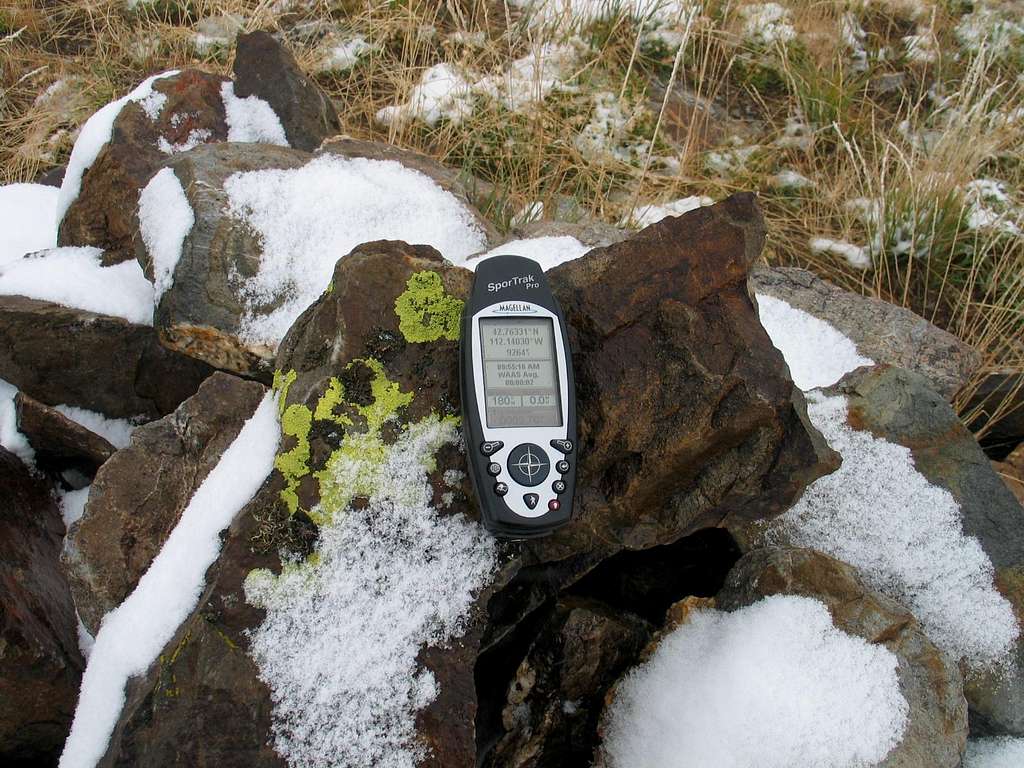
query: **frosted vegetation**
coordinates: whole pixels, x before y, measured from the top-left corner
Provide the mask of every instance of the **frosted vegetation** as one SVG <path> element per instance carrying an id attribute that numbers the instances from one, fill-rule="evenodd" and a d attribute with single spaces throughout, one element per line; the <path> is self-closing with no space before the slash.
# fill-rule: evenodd
<path id="1" fill-rule="evenodd" d="M 486 585 L 496 560 L 494 540 L 477 524 L 460 515 L 442 516 L 432 506 L 427 474 L 436 469 L 435 452 L 459 439 L 454 420 L 430 416 L 404 430 L 395 444 L 357 452 L 331 465 L 332 478 L 346 493 L 359 486 L 370 499 L 364 508 L 323 506 L 314 512 L 326 517 L 313 557 L 286 566 L 280 576 L 254 570 L 246 581 L 246 599 L 266 610 L 266 620 L 252 635 L 251 651 L 274 702 L 274 747 L 295 768 L 327 768 L 331 766 L 413 768 L 424 752 L 414 737 L 416 714 L 439 695 L 434 675 L 416 662 L 424 645 L 446 645 L 461 636 L 466 615 L 476 593 Z"/>
<path id="2" fill-rule="evenodd" d="M 298 315 L 319 296 L 330 280 L 336 261 L 360 243 L 382 239 L 396 239 L 432 245 L 455 263 L 485 248 L 487 237 L 468 209 L 459 200 L 423 174 L 395 162 L 325 155 L 299 169 L 254 171 L 232 175 L 226 182 L 230 214 L 248 223 L 262 240 L 262 251 L 258 275 L 245 280 L 238 278 L 236 287 L 250 308 L 241 325 L 241 337 L 251 343 L 275 347 Z M 280 302 L 278 306 L 267 314 L 263 308 Z"/>
<path id="3" fill-rule="evenodd" d="M 876 765 L 900 742 L 910 709 L 901 692 L 897 672 L 898 660 L 888 649 L 836 630 L 826 607 L 818 601 L 798 596 L 775 596 L 730 613 L 708 610 L 694 612 L 688 621 L 663 638 L 651 659 L 628 674 L 615 690 L 604 744 L 610 768 L 789 768 L 796 765 L 835 768 Z"/>

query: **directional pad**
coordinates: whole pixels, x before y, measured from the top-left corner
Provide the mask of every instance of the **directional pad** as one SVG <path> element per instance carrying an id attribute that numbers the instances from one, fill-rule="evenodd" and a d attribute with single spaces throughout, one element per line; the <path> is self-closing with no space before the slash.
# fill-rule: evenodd
<path id="1" fill-rule="evenodd" d="M 550 472 L 550 462 L 546 452 L 539 446 L 528 442 L 517 446 L 510 451 L 506 465 L 513 480 L 522 486 L 530 487 L 538 485 L 543 482 Z"/>

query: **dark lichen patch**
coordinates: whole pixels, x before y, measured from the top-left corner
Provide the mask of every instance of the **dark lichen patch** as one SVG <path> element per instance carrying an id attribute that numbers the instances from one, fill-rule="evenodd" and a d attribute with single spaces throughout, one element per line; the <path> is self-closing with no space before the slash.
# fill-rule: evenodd
<path id="1" fill-rule="evenodd" d="M 370 406 L 374 401 L 373 390 L 372 386 L 376 373 L 370 365 L 361 360 L 356 360 L 346 367 L 339 378 L 345 389 L 348 402 L 356 406 Z"/>
<path id="2" fill-rule="evenodd" d="M 365 357 L 377 359 L 386 365 L 405 350 L 407 343 L 401 335 L 391 330 L 383 328 L 375 328 L 372 332 L 365 345 L 366 353 Z"/>

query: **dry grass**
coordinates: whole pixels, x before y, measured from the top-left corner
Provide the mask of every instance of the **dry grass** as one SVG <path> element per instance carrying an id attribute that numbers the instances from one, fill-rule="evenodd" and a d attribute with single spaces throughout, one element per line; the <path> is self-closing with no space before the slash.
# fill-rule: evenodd
<path id="1" fill-rule="evenodd" d="M 909 306 L 978 347 L 985 357 L 984 371 L 1024 372 L 1024 242 L 993 227 L 972 228 L 967 183 L 980 178 L 1000 179 L 1009 195 L 1008 216 L 1020 215 L 1024 177 L 1024 38 L 969 51 L 954 34 L 966 10 L 957 2 L 788 2 L 792 40 L 753 39 L 746 28 L 748 2 L 707 1 L 700 14 L 669 26 L 683 46 L 659 43 L 650 36 L 651 24 L 612 1 L 604 18 L 557 32 L 532 25 L 519 8 L 501 0 L 310 0 L 157 0 L 128 9 L 126 0 L 8 0 L 0 9 L 0 177 L 5 182 L 29 180 L 66 159 L 76 127 L 97 107 L 156 70 L 192 66 L 226 72 L 230 62 L 229 47 L 197 52 L 193 35 L 201 19 L 235 13 L 246 31 L 261 28 L 284 32 L 303 67 L 316 72 L 331 42 L 362 35 L 374 50 L 347 71 L 317 74 L 318 82 L 338 101 L 346 133 L 421 150 L 486 182 L 478 205 L 502 228 L 529 202 L 543 201 L 547 215 L 621 221 L 636 205 L 700 194 L 718 198 L 740 189 L 758 189 L 769 225 L 768 261 L 807 267 L 843 286 Z M 570 86 L 527 108 L 511 110 L 479 95 L 466 119 L 382 124 L 374 118 L 383 107 L 406 102 L 425 69 L 444 61 L 470 80 L 501 73 L 515 60 L 539 51 L 546 40 L 576 38 L 574 66 L 560 76 Z M 596 94 L 607 94 L 623 125 L 608 147 L 629 150 L 597 157 L 575 139 L 594 116 Z M 869 247 L 873 268 L 859 270 L 834 255 L 812 252 L 807 241 L 817 235 Z M 774 178 L 780 170 L 794 170 L 814 182 L 808 189 L 781 189 Z M 932 61 L 913 61 L 907 54 L 906 36 L 917 34 L 934 53 Z M 709 151 L 730 152 L 735 144 L 751 148 L 744 161 L 727 170 Z M 37 101 L 39 94 L 60 79 L 72 84 L 62 99 Z M 867 199 L 877 213 L 869 218 L 850 207 L 853 199 Z M 1021 2 L 990 4 L 1020 18 Z M 980 377 L 957 402 L 965 410 Z M 851 40 L 865 52 L 859 61 Z"/>

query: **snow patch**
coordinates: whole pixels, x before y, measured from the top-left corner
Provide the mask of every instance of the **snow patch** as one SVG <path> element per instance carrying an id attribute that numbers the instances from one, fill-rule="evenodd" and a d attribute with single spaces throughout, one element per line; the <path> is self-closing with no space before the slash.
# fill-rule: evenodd
<path id="1" fill-rule="evenodd" d="M 0 445 L 17 456 L 25 463 L 30 466 L 34 466 L 34 450 L 24 435 L 18 431 L 14 399 L 18 391 L 16 387 L 0 378 Z"/>
<path id="2" fill-rule="evenodd" d="M 69 530 L 73 523 L 74 523 L 82 517 L 91 486 L 87 486 L 79 490 L 67 491 L 59 493 L 59 505 L 62 513 L 65 529 Z"/>
<path id="3" fill-rule="evenodd" d="M 759 47 L 770 48 L 776 45 L 784 45 L 796 38 L 797 34 L 792 22 L 789 10 L 777 3 L 767 2 L 742 6 L 738 11 L 742 22 L 741 33 L 746 42 Z"/>
<path id="4" fill-rule="evenodd" d="M 124 602 L 104 617 L 85 671 L 74 720 L 59 763 L 60 768 L 92 768 L 102 758 L 125 701 L 125 688 L 130 678 L 144 674 L 195 607 L 204 589 L 206 572 L 220 554 L 220 534 L 256 492 L 272 469 L 280 435 L 275 397 L 268 393 L 187 505 L 160 552 Z"/>
<path id="5" fill-rule="evenodd" d="M 764 294 L 756 294 L 759 317 L 773 344 L 783 354 L 795 386 L 805 391 L 834 384 L 847 373 L 860 367 L 875 365 L 873 360 L 859 354 L 853 342 L 829 323 L 791 305 L 780 299 Z"/>
<path id="6" fill-rule="evenodd" d="M 172 169 L 164 168 L 155 174 L 139 195 L 139 210 L 140 232 L 150 258 L 154 277 L 153 296 L 154 304 L 158 304 L 162 296 L 173 284 L 175 269 L 182 253 L 183 244 L 195 222 L 194 214 L 179 180 Z"/>
<path id="7" fill-rule="evenodd" d="M 387 238 L 432 245 L 451 261 L 458 262 L 486 248 L 486 236 L 470 211 L 454 196 L 425 175 L 393 161 L 338 157 L 326 153 L 298 169 L 257 171 L 233 174 L 225 183 L 230 214 L 250 225 L 259 234 L 263 248 L 258 275 L 241 281 L 237 288 L 246 308 L 239 335 L 248 343 L 276 346 L 300 313 L 319 296 L 330 280 L 336 261 L 361 243 Z"/>
<path id="8" fill-rule="evenodd" d="M 834 240 L 827 238 L 817 237 L 809 239 L 809 246 L 812 252 L 817 254 L 826 253 L 844 258 L 850 266 L 859 269 L 866 269 L 871 267 L 872 263 L 871 253 L 865 247 L 852 244 L 845 241 Z"/>
<path id="9" fill-rule="evenodd" d="M 17 183 L 0 187 L 0 266 L 20 258 L 26 253 L 56 247 L 57 232 L 55 217 L 59 193 L 59 188 L 42 185 Z"/>
<path id="10" fill-rule="evenodd" d="M 812 422 L 842 458 L 840 469 L 811 483 L 800 500 L 769 529 L 769 542 L 776 528 L 795 545 L 817 549 L 857 568 L 868 585 L 907 606 L 922 624 L 932 641 L 955 658 L 965 658 L 975 667 L 986 667 L 1003 662 L 1020 633 L 1011 605 L 993 588 L 994 568 L 977 539 L 963 534 L 959 506 L 947 490 L 933 485 L 916 470 L 911 450 L 848 426 L 846 397 L 811 392 L 808 396 L 808 413 Z"/>
<path id="11" fill-rule="evenodd" d="M 71 420 L 86 428 L 105 439 L 118 450 L 128 446 L 131 435 L 138 426 L 128 419 L 110 418 L 100 413 L 79 407 L 62 404 L 57 404 L 55 409 Z"/>
<path id="12" fill-rule="evenodd" d="M 908 721 L 909 707 L 900 690 L 897 659 L 888 649 L 837 630 L 825 605 L 814 599 L 797 596 L 773 596 L 731 613 L 709 610 L 694 612 L 687 622 L 663 638 L 649 661 L 631 671 L 619 684 L 610 711 L 605 747 L 610 768 L 790 768 L 794 766 L 845 768 L 878 764 L 899 742 Z"/>
<path id="13" fill-rule="evenodd" d="M 481 261 L 494 256 L 505 254 L 519 255 L 533 260 L 539 263 L 542 269 L 546 271 L 562 263 L 573 260 L 593 249 L 572 236 L 545 236 L 509 241 L 479 256 L 463 262 L 462 266 L 475 270 Z"/>
<path id="14" fill-rule="evenodd" d="M 784 190 L 796 190 L 803 189 L 814 186 L 814 182 L 810 179 L 796 171 L 791 169 L 785 169 L 770 177 L 773 185 Z"/>
<path id="15" fill-rule="evenodd" d="M 226 122 L 228 126 L 228 142 L 263 143 L 281 146 L 289 146 L 283 126 L 278 116 L 267 102 L 254 95 L 243 98 L 236 97 L 233 82 L 227 81 L 221 85 L 221 95 L 226 111 Z"/>
<path id="16" fill-rule="evenodd" d="M 363 36 L 358 36 L 339 42 L 334 42 L 326 47 L 317 66 L 317 71 L 323 73 L 338 73 L 347 71 L 356 65 L 362 57 L 377 50 L 376 46 L 367 42 Z"/>
<path id="17" fill-rule="evenodd" d="M 472 85 L 449 64 L 443 63 L 432 66 L 423 72 L 418 83 L 413 89 L 407 102 L 382 108 L 376 114 L 377 121 L 386 125 L 402 125 L 418 118 L 432 127 L 443 119 L 457 125 L 473 112 Z"/>
<path id="18" fill-rule="evenodd" d="M 148 78 L 127 95 L 106 105 L 92 115 L 81 128 L 70 156 L 57 203 L 55 227 L 62 221 L 67 211 L 78 196 L 84 175 L 96 159 L 103 148 L 111 139 L 114 121 L 127 103 L 142 101 L 151 95 L 153 85 L 157 80 L 171 77 L 178 74 L 178 70 L 171 70 Z"/>
<path id="19" fill-rule="evenodd" d="M 139 105 L 150 120 L 155 122 L 159 117 L 168 99 L 167 95 L 157 91 L 153 91 L 148 95 L 139 101 Z"/>
<path id="20" fill-rule="evenodd" d="M 0 295 L 18 295 L 97 313 L 119 317 L 140 325 L 152 325 L 153 286 L 146 278 L 140 265 L 134 259 L 107 267 L 101 265 L 102 250 L 91 247 L 59 247 L 0 267 Z"/>
<path id="21" fill-rule="evenodd" d="M 211 129 L 199 128 L 191 129 L 185 140 L 185 141 L 173 144 L 163 136 L 158 137 L 158 149 L 165 154 L 172 155 L 187 151 L 195 147 L 208 142 L 213 136 Z"/>
<path id="22" fill-rule="evenodd" d="M 1024 738 L 1000 737 L 973 739 L 968 741 L 963 768 L 1020 768 L 1024 763 Z"/>
<path id="23" fill-rule="evenodd" d="M 661 204 L 649 204 L 637 207 L 632 214 L 620 222 L 620 226 L 631 226 L 637 228 L 643 228 L 655 223 L 669 216 L 678 216 L 701 207 L 709 206 L 714 204 L 714 200 L 706 196 L 691 196 Z"/>
<path id="24" fill-rule="evenodd" d="M 438 683 L 431 671 L 418 666 L 417 657 L 424 645 L 444 646 L 463 634 L 466 616 L 477 592 L 484 587 L 496 563 L 495 543 L 478 524 L 460 515 L 440 516 L 431 505 L 432 491 L 426 474 L 435 468 L 436 450 L 459 439 L 454 421 L 431 416 L 405 430 L 374 470 L 358 459 L 358 467 L 337 467 L 340 480 L 353 471 L 372 473 L 371 492 L 366 508 L 338 510 L 322 528 L 315 556 L 302 563 L 288 564 L 278 577 L 265 570 L 252 571 L 245 582 L 247 600 L 267 611 L 264 623 L 252 633 L 251 653 L 270 691 L 274 706 L 274 747 L 292 768 L 368 767 L 414 768 L 426 751 L 416 739 L 416 714 L 438 696 Z"/>

